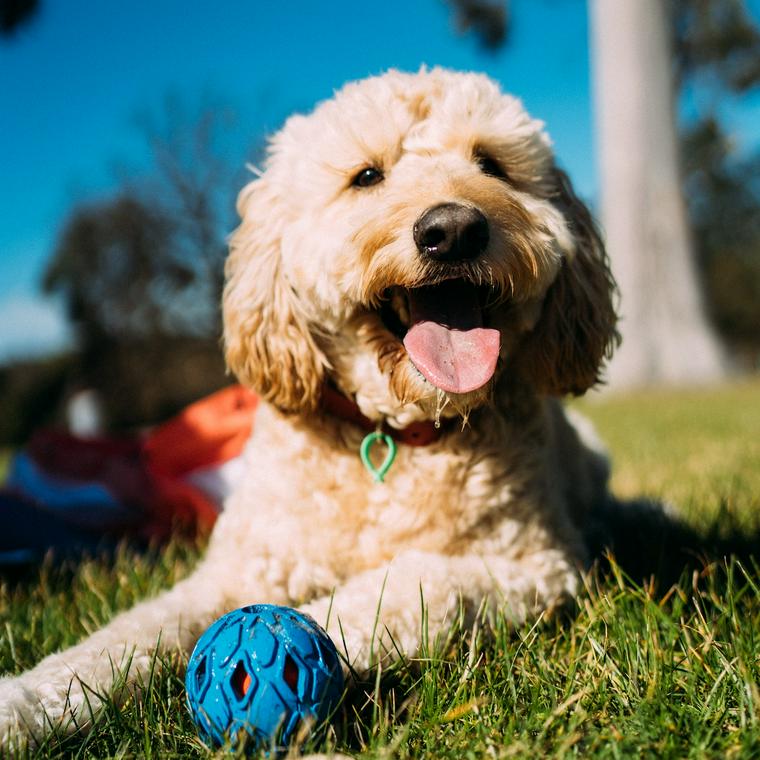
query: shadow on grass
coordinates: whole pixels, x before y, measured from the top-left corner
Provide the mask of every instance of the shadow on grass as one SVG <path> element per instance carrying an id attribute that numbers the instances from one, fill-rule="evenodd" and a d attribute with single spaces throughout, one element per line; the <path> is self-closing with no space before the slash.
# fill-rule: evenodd
<path id="1" fill-rule="evenodd" d="M 701 530 L 690 525 L 677 515 L 668 505 L 647 499 L 627 500 L 612 500 L 596 513 L 586 537 L 591 555 L 598 563 L 602 572 L 610 567 L 610 557 L 627 577 L 636 583 L 652 581 L 662 594 L 682 579 L 687 572 L 702 569 L 709 564 L 735 558 L 750 568 L 760 557 L 760 523 L 756 522 L 750 527 L 739 524 L 736 517 L 726 505 L 722 505 L 717 515 Z"/>

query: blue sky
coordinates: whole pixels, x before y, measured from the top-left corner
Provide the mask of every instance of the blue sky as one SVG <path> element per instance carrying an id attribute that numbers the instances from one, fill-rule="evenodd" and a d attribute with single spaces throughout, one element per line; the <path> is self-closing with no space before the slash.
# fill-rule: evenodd
<path id="1" fill-rule="evenodd" d="M 509 45 L 494 55 L 481 50 L 472 36 L 460 37 L 453 30 L 451 13 L 443 0 L 364 0 L 228 0 L 213 5 L 205 0 L 134 0 L 129 3 L 101 3 L 90 0 L 42 0 L 40 14 L 13 38 L 0 41 L 0 355 L 0 359 L 48 350 L 67 338 L 58 305 L 39 296 L 39 281 L 68 211 L 78 202 L 109 194 L 118 184 L 116 163 L 139 168 L 146 160 L 144 143 L 133 123 L 137 111 L 156 107 L 170 90 L 190 99 L 206 92 L 235 106 L 250 145 L 278 127 L 290 111 L 307 109 L 346 81 L 394 67 L 413 71 L 422 64 L 486 71 L 523 100 L 530 111 L 547 123 L 559 156 L 583 197 L 593 200 L 597 194 L 590 93 L 586 0 L 512 0 L 513 24 Z M 735 111 L 737 131 L 752 132 L 760 116 L 760 106 Z"/>

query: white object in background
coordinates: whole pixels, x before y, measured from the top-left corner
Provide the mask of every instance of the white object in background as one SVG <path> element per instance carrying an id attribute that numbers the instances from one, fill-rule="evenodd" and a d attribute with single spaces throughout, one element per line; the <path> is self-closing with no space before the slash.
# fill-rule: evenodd
<path id="1" fill-rule="evenodd" d="M 102 433 L 104 416 L 102 402 L 99 393 L 93 389 L 84 389 L 74 393 L 66 403 L 66 418 L 68 428 L 72 434 L 83 437 L 93 437 Z"/>

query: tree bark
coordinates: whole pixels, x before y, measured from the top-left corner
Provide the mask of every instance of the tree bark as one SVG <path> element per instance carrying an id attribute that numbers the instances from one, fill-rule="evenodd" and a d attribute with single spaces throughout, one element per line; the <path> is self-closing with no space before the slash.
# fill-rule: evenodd
<path id="1" fill-rule="evenodd" d="M 599 164 L 602 190 L 602 217 L 612 268 L 620 287 L 623 342 L 609 368 L 608 381 L 613 390 L 660 383 L 687 384 L 715 381 L 725 376 L 727 367 L 723 351 L 705 317 L 695 266 L 679 168 L 674 95 L 674 73 L 665 3 L 661 0 L 590 0 Z"/>

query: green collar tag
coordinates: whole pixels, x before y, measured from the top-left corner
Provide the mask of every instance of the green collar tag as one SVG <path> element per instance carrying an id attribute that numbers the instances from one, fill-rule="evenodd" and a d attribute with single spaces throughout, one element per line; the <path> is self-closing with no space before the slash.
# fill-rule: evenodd
<path id="1" fill-rule="evenodd" d="M 374 482 L 383 482 L 385 476 L 392 465 L 396 456 L 397 448 L 395 442 L 391 436 L 380 431 L 376 431 L 366 435 L 361 444 L 360 451 L 361 460 L 365 467 L 373 476 Z M 385 444 L 387 451 L 385 458 L 381 465 L 377 469 L 373 464 L 369 455 L 370 450 L 374 444 L 379 442 Z"/>

